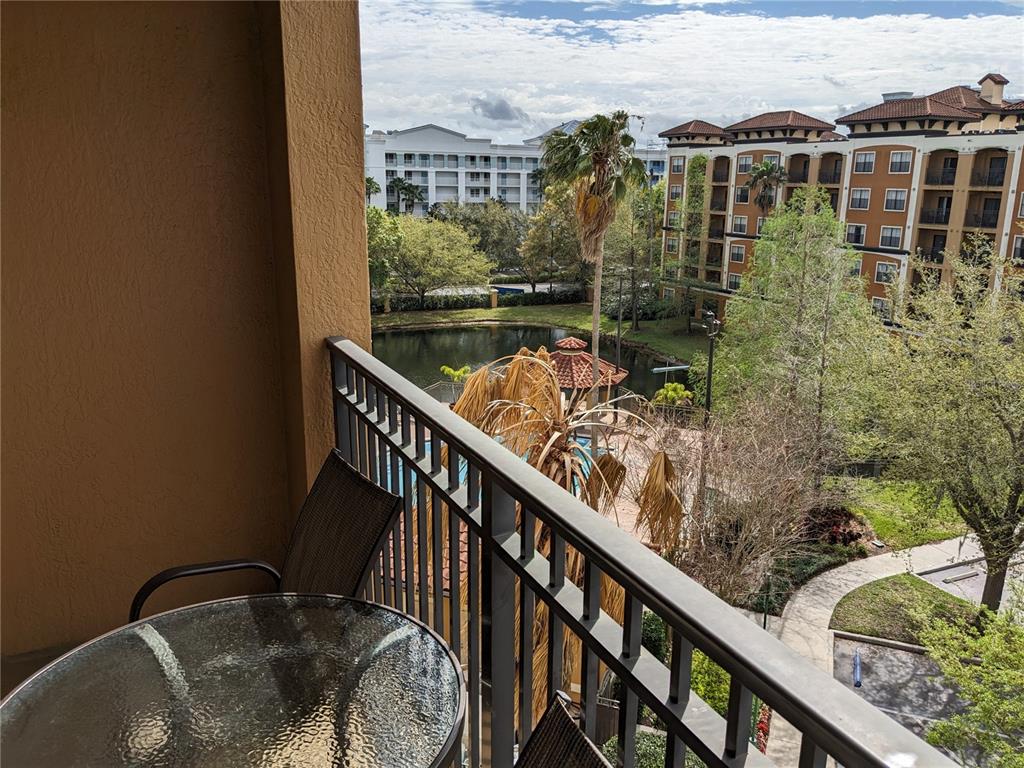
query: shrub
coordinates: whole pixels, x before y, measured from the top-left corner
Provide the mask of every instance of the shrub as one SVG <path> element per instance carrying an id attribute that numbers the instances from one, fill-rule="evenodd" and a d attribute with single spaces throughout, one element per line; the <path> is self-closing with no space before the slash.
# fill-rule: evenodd
<path id="1" fill-rule="evenodd" d="M 691 405 L 693 399 L 694 393 L 686 389 L 683 384 L 676 382 L 668 382 L 663 387 L 656 391 L 652 403 L 656 405 L 679 406 Z"/>
<path id="2" fill-rule="evenodd" d="M 666 745 L 666 734 L 662 732 L 638 731 L 636 735 L 635 764 L 636 768 L 663 768 Z M 618 736 L 614 736 L 601 747 L 602 754 L 615 766 L 618 746 Z M 685 759 L 685 768 L 705 768 L 705 764 L 688 749 Z"/>
<path id="3" fill-rule="evenodd" d="M 658 298 L 656 286 L 652 283 L 640 285 L 638 292 L 637 305 L 638 320 L 649 320 L 662 319 L 678 315 L 681 310 L 680 305 L 672 301 Z M 619 310 L 619 298 L 617 292 L 606 292 L 602 298 L 602 313 L 612 319 L 617 319 Z M 622 298 L 622 320 L 632 320 L 632 302 L 629 296 L 624 294 Z"/>

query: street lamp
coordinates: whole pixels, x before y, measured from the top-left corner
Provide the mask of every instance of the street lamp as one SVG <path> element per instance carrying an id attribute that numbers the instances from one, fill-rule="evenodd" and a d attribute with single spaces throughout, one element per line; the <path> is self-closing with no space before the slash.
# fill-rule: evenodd
<path id="1" fill-rule="evenodd" d="M 714 355 L 715 340 L 720 331 L 721 323 L 717 318 L 714 312 L 709 310 L 704 310 L 702 313 L 703 324 L 707 334 L 708 340 L 708 360 L 706 378 L 705 409 L 705 425 L 709 422 L 712 404 L 712 379 Z"/>

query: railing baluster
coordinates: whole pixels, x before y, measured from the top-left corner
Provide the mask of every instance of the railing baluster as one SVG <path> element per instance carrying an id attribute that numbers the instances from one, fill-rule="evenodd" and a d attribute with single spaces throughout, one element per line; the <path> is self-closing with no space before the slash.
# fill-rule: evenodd
<path id="1" fill-rule="evenodd" d="M 669 665 L 670 669 L 669 699 L 672 704 L 685 704 L 689 700 L 690 692 L 693 645 L 682 636 L 674 627 L 671 632 L 671 653 Z M 685 746 L 679 738 L 670 733 L 667 737 L 665 761 L 665 768 L 682 768 L 685 763 Z"/>
<path id="2" fill-rule="evenodd" d="M 358 418 L 350 410 L 348 422 L 348 445 L 349 453 L 346 458 L 353 467 L 357 466 L 358 460 L 357 454 L 358 450 L 357 433 Z M 346 369 L 346 394 L 353 395 L 357 395 L 356 384 L 356 372 L 354 368 L 350 366 Z"/>
<path id="3" fill-rule="evenodd" d="M 636 693 L 622 680 L 623 699 L 620 703 L 618 729 L 618 760 L 622 768 L 635 768 L 636 732 L 638 713 L 638 701 Z M 622 656 L 627 665 L 633 664 L 640 656 L 643 608 L 639 599 L 627 593 L 625 599 L 623 630 Z"/>
<path id="4" fill-rule="evenodd" d="M 365 425 L 365 441 L 367 456 L 367 471 L 366 476 L 375 484 L 379 483 L 378 466 L 377 442 L 376 432 L 369 425 Z M 379 415 L 376 410 L 377 405 L 376 390 L 372 382 L 366 380 L 365 385 L 365 400 L 367 408 L 373 407 L 374 411 L 370 418 L 374 421 L 379 421 Z"/>
<path id="5" fill-rule="evenodd" d="M 443 567 L 444 541 L 444 530 L 442 526 L 442 505 L 439 493 L 431 492 L 431 516 L 432 542 L 431 553 L 432 559 L 433 613 L 433 626 L 436 631 L 443 634 L 443 588 L 444 574 Z M 430 436 L 431 458 L 431 471 L 435 475 L 441 471 L 441 465 L 442 442 L 439 435 L 433 429 Z"/>
<path id="6" fill-rule="evenodd" d="M 393 565 L 394 595 L 394 607 L 400 610 L 407 611 L 402 595 L 401 544 L 401 516 L 398 517 L 391 535 Z M 400 466 L 398 452 L 392 448 L 389 452 L 390 465 L 389 469 L 390 491 L 396 495 L 402 496 Z M 394 399 L 389 397 L 387 405 L 388 421 L 392 434 L 398 429 L 398 411 L 397 404 Z"/>
<path id="7" fill-rule="evenodd" d="M 377 454 L 378 464 L 377 468 L 379 483 L 382 487 L 388 487 L 386 480 L 388 473 L 386 442 L 382 439 L 378 441 L 378 450 Z M 382 424 L 386 416 L 385 407 L 385 393 L 381 390 L 377 388 L 376 393 L 375 420 L 378 425 Z"/>
<path id="8" fill-rule="evenodd" d="M 356 457 L 357 461 L 356 465 L 359 471 L 364 477 L 368 477 L 367 464 L 367 445 L 368 429 L 361 419 L 356 418 L 356 439 L 355 443 L 356 447 Z M 357 373 L 356 380 L 356 395 L 357 405 L 360 406 L 366 402 L 366 380 L 363 375 Z"/>
<path id="9" fill-rule="evenodd" d="M 412 473 L 408 459 L 403 456 L 402 461 L 402 492 L 404 508 L 404 550 L 405 612 L 411 615 L 415 615 L 414 539 Z M 408 450 L 411 440 L 411 420 L 412 416 L 407 407 L 403 405 L 401 420 L 401 436 L 403 449 Z"/>
<path id="10" fill-rule="evenodd" d="M 515 619 L 515 576 L 495 551 L 505 537 L 515 532 L 515 501 L 504 489 L 494 483 L 491 477 L 485 472 L 482 477 L 482 508 L 484 555 L 482 576 L 483 618 L 483 644 L 484 652 L 482 674 L 485 685 L 485 693 L 489 693 L 490 737 L 490 768 L 511 768 L 514 749 L 514 646 L 512 629 Z"/>
<path id="11" fill-rule="evenodd" d="M 740 683 L 736 678 L 732 677 L 730 683 L 729 701 L 728 703 L 725 751 L 727 756 L 734 757 L 745 755 L 748 749 L 751 726 L 751 718 L 752 696 L 751 691 Z"/>
<path id="12" fill-rule="evenodd" d="M 461 658 L 460 642 L 462 609 L 461 608 L 461 531 L 459 515 L 455 507 L 449 506 L 449 548 L 448 553 L 449 563 L 448 572 L 449 594 L 449 643 L 456 657 Z M 454 492 L 460 485 L 460 458 L 449 443 L 448 450 L 448 490 Z"/>
<path id="13" fill-rule="evenodd" d="M 536 596 L 525 579 L 519 579 L 520 604 L 519 651 L 519 744 L 521 749 L 529 739 L 532 732 L 533 700 L 533 658 L 534 654 L 533 633 Z M 535 516 L 524 507 L 521 511 L 521 546 L 520 555 L 524 562 L 528 562 L 535 555 Z"/>
<path id="14" fill-rule="evenodd" d="M 480 537 L 468 527 L 468 602 L 469 620 L 468 635 L 469 657 L 469 694 L 470 746 L 471 768 L 481 768 L 482 728 L 481 668 L 480 637 Z M 470 465 L 470 478 L 474 476 L 474 468 Z"/>
<path id="15" fill-rule="evenodd" d="M 335 422 L 335 443 L 344 458 L 351 463 L 350 422 L 353 417 L 349 409 L 349 404 L 337 396 L 339 388 L 347 393 L 348 375 L 348 366 L 342 356 L 332 352 L 331 361 L 333 408 Z"/>
<path id="16" fill-rule="evenodd" d="M 815 745 L 811 739 L 806 733 L 802 735 L 798 766 L 800 768 L 825 768 L 827 759 L 825 752 Z"/>
<path id="17" fill-rule="evenodd" d="M 418 468 L 416 474 L 416 546 L 417 584 L 419 599 L 419 610 L 418 617 L 424 624 L 429 624 L 429 602 L 428 563 L 429 559 L 428 542 L 428 524 L 427 487 Z M 417 414 L 414 427 L 415 441 L 415 455 L 417 460 L 423 460 L 426 455 L 425 427 Z"/>
<path id="18" fill-rule="evenodd" d="M 596 740 L 597 698 L 599 682 L 599 663 L 596 655 L 585 642 L 581 675 L 581 693 L 583 728 L 587 736 L 592 740 Z M 583 588 L 583 619 L 591 627 L 600 613 L 600 595 L 601 573 L 598 567 L 588 558 L 584 563 Z"/>
<path id="19" fill-rule="evenodd" d="M 564 626 L 562 620 L 558 618 L 553 610 L 548 611 L 548 636 L 547 694 L 549 701 L 563 685 L 563 670 Z M 549 586 L 555 591 L 563 586 L 565 579 L 566 545 L 564 539 L 551 530 L 549 565 Z"/>

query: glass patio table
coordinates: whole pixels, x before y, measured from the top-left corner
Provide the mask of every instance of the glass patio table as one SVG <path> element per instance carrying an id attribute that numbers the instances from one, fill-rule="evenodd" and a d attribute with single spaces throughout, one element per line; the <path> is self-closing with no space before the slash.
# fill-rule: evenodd
<path id="1" fill-rule="evenodd" d="M 270 594 L 214 601 L 159 614 L 121 628 L 78 647 L 25 681 L 0 704 L 0 761 L 5 766 L 348 766 L 352 768 L 430 768 L 452 765 L 459 758 L 465 707 L 465 686 L 459 662 L 436 634 L 410 617 L 388 608 L 352 599 L 315 595 Z"/>

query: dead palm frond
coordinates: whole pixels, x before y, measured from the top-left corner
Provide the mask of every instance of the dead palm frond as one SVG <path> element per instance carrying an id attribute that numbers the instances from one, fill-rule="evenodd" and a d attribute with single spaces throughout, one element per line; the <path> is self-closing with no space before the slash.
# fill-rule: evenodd
<path id="1" fill-rule="evenodd" d="M 680 495 L 677 491 L 677 472 L 665 451 L 658 451 L 654 456 L 647 471 L 640 491 L 638 525 L 646 530 L 650 541 L 663 553 L 672 551 L 679 546 L 684 515 L 684 509 Z"/>

